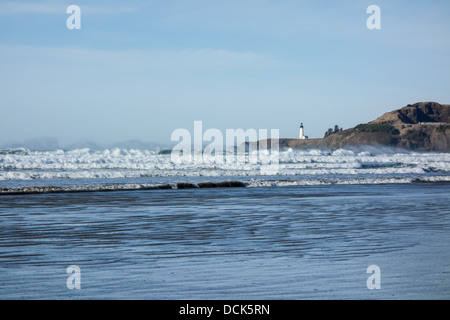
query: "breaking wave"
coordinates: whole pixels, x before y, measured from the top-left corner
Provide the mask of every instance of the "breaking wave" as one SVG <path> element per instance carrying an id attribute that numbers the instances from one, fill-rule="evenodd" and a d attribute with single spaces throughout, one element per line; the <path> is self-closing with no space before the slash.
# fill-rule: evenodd
<path id="1" fill-rule="evenodd" d="M 409 183 L 418 182 L 448 182 L 450 178 L 450 153 L 425 153 L 401 151 L 395 149 L 367 147 L 361 148 L 330 150 L 315 149 L 307 150 L 281 150 L 277 155 L 276 171 L 269 178 L 263 168 L 266 164 L 260 153 L 244 154 L 248 161 L 244 162 L 223 160 L 220 156 L 203 156 L 200 161 L 186 161 L 182 163 L 174 163 L 170 155 L 147 150 L 123 149 L 91 150 L 87 148 L 71 150 L 33 151 L 24 148 L 0 150 L 0 186 L 2 194 L 11 193 L 41 192 L 40 189 L 19 189 L 36 187 L 27 185 L 27 181 L 46 186 L 42 192 L 60 192 L 126 190 L 169 188 L 176 190 L 183 179 L 191 183 L 193 179 L 204 179 L 203 184 L 209 178 L 225 187 L 226 181 L 237 181 L 248 187 L 267 186 L 343 184 Z M 173 184 L 169 185 L 162 181 L 172 177 Z M 71 180 L 70 187 L 64 186 Z M 121 180 L 119 184 L 110 181 Z M 48 180 L 54 186 L 49 188 Z M 146 180 L 151 180 L 152 184 L 148 184 Z M 202 188 L 207 184 L 196 186 Z"/>

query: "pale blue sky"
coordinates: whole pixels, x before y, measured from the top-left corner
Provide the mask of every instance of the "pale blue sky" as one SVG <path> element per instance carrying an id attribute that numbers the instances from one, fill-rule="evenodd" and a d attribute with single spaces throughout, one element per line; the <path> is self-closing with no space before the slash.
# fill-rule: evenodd
<path id="1" fill-rule="evenodd" d="M 278 129 L 282 137 L 296 137 L 300 121 L 305 124 L 306 134 L 312 137 L 322 137 L 325 131 L 336 124 L 346 128 L 374 119 L 383 113 L 419 101 L 450 103 L 450 1 L 412 1 L 240 0 L 70 1 L 50 1 L 0 1 L 0 143 L 50 136 L 57 137 L 62 144 L 85 139 L 103 143 L 135 139 L 168 143 L 173 130 L 180 128 L 193 129 L 193 120 L 202 120 L 204 130 L 209 128 Z M 81 30 L 68 30 L 66 9 L 71 3 L 81 7 Z M 366 8 L 373 3 L 381 8 L 381 30 L 368 30 Z"/>

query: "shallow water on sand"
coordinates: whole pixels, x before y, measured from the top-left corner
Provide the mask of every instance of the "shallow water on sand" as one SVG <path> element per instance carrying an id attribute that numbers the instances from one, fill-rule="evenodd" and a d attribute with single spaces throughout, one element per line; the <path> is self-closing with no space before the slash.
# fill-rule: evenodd
<path id="1" fill-rule="evenodd" d="M 443 182 L 382 185 L 342 185 L 133 191 L 1 196 L 0 204 L 0 299 L 337 299 L 450 299 L 450 185 Z M 66 267 L 77 264 L 81 271 L 81 290 L 68 290 Z M 378 265 L 381 270 L 381 290 L 369 290 L 366 285 L 369 275 L 366 271 L 369 265 Z"/>

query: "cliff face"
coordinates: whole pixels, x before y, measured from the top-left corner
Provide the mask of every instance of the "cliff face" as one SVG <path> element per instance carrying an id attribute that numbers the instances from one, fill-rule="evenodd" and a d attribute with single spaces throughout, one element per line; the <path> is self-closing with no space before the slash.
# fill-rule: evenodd
<path id="1" fill-rule="evenodd" d="M 434 102 L 421 102 L 387 113 L 375 120 L 366 124 L 361 124 L 353 128 L 334 133 L 323 139 L 300 140 L 296 139 L 280 139 L 280 148 L 286 147 L 297 148 L 320 147 L 325 147 L 333 149 L 349 146 L 367 145 L 376 146 L 388 146 L 401 148 L 409 150 L 424 151 L 437 151 L 450 152 L 450 105 L 444 105 Z"/>
<path id="2" fill-rule="evenodd" d="M 442 105 L 438 103 L 434 102 L 421 102 L 413 105 L 409 105 L 400 109 L 386 113 L 371 123 L 378 123 L 385 122 L 390 123 L 396 125 L 411 124 L 426 123 L 450 123 L 450 105 Z"/>

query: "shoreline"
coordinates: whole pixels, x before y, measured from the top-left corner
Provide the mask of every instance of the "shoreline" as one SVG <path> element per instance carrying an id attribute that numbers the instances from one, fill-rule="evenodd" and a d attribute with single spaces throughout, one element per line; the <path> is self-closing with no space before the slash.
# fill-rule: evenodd
<path id="1" fill-rule="evenodd" d="M 138 184 L 125 184 L 82 186 L 59 187 L 53 186 L 20 187 L 4 188 L 0 188 L 0 197 L 5 196 L 14 196 L 40 194 L 57 194 L 80 193 L 112 192 L 129 191 L 171 190 L 205 189 L 228 188 L 247 188 L 270 187 L 321 186 L 344 185 L 387 185 L 410 184 L 420 183 L 423 184 L 450 184 L 450 176 L 437 176 L 433 177 L 421 177 L 423 178 L 405 177 L 377 178 L 362 178 L 332 179 L 328 178 L 310 179 L 253 179 L 246 181 L 220 181 L 216 182 L 208 181 L 194 183 L 192 182 L 183 182 L 159 184 L 154 185 Z"/>

